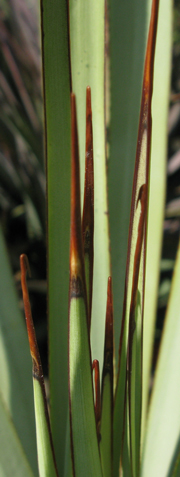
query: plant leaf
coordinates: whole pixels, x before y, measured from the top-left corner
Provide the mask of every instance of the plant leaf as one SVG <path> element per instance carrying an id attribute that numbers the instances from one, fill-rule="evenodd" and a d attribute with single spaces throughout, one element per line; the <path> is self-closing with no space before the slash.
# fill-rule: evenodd
<path id="1" fill-rule="evenodd" d="M 80 166 L 81 192 L 81 196 L 83 196 L 84 187 L 85 151 L 85 114 L 86 88 L 89 84 L 91 91 L 93 126 L 94 171 L 94 264 L 91 331 L 92 358 L 99 361 L 101 371 L 103 360 L 105 322 L 107 282 L 110 271 L 109 243 L 108 230 L 107 197 L 106 159 L 105 142 L 105 126 L 104 119 L 105 115 L 104 78 L 104 58 L 105 4 L 104 0 L 81 0 L 77 2 L 76 0 L 70 0 L 69 4 L 70 22 L 70 39 L 72 78 L 72 88 L 76 96 L 77 104 L 77 117 L 79 136 Z"/>
<path id="2" fill-rule="evenodd" d="M 90 345 L 85 277 L 82 243 L 81 220 L 80 197 L 79 166 L 78 147 L 75 96 L 71 96 L 72 106 L 72 170 L 71 193 L 71 227 L 70 250 L 70 278 L 69 301 L 69 391 L 70 413 L 71 443 L 73 466 L 73 474 L 79 477 L 90 476 L 95 476 L 99 477 L 102 475 L 101 468 L 98 445 L 96 427 L 94 407 Z"/>
<path id="3" fill-rule="evenodd" d="M 147 249 L 146 266 L 145 289 L 144 318 L 143 343 L 143 390 L 142 413 L 142 440 L 143 442 L 145 432 L 148 407 L 149 393 L 149 386 L 154 336 L 159 278 L 160 259 L 163 227 L 166 182 L 167 154 L 167 120 L 169 101 L 170 75 L 171 56 L 172 52 L 171 48 L 172 34 L 172 4 L 171 0 L 160 0 L 155 57 L 152 105 L 152 131 L 151 154 L 150 183 L 148 214 L 147 239 Z"/>
<path id="4" fill-rule="evenodd" d="M 110 152 L 108 163 L 108 192 L 112 271 L 114 314 L 116 361 L 118 365 L 118 355 L 120 331 L 122 321 L 127 252 L 129 221 L 133 178 L 136 150 L 139 116 L 143 75 L 144 62 L 149 22 L 149 13 L 148 8 L 149 0 L 130 0 L 126 2 L 123 0 L 110 0 L 109 4 L 110 40 L 110 73 L 111 113 L 109 130 Z"/>
<path id="5" fill-rule="evenodd" d="M 0 393 L 0 473 L 1 477 L 12 477 L 12 475 L 15 477 L 34 477 L 38 473 L 34 474 L 33 472 L 23 448 L 22 443 L 17 433 L 10 415 L 4 403 Z"/>
<path id="6" fill-rule="evenodd" d="M 180 375 L 179 371 L 180 353 L 179 339 L 180 333 L 180 297 L 179 293 L 180 281 L 180 245 L 179 247 L 175 267 L 170 296 L 166 316 L 156 372 L 150 406 L 142 460 L 141 477 L 148 477 L 154 475 L 160 475 L 161 477 L 172 476 L 172 463 L 177 455 L 177 451 L 180 447 L 179 437 L 180 433 L 180 409 L 179 405 L 180 399 Z"/>
<path id="7" fill-rule="evenodd" d="M 59 474 L 63 475 L 65 463 L 64 462 L 67 424 L 68 414 L 68 348 L 68 300 L 69 278 L 68 274 L 69 260 L 70 199 L 70 117 L 70 82 L 68 36 L 68 21 L 67 2 L 63 0 L 41 0 L 43 58 L 44 80 L 45 112 L 46 123 L 45 127 L 47 160 L 47 179 L 48 201 L 47 205 L 48 219 L 48 259 L 49 263 L 48 276 L 49 335 L 50 400 L 50 410 L 53 438 Z"/>
<path id="8" fill-rule="evenodd" d="M 145 257 L 146 243 L 147 209 L 147 193 L 149 182 L 149 166 L 151 135 L 151 105 L 153 78 L 153 69 L 158 10 L 158 1 L 153 0 L 145 62 L 140 115 L 135 167 L 132 196 L 130 221 L 127 262 L 125 291 L 123 317 L 120 342 L 119 365 L 116 394 L 115 407 L 114 436 L 114 445 L 116 445 L 115 460 L 116 463 L 115 468 L 117 473 L 118 457 L 118 444 L 120 450 L 122 441 L 123 421 L 123 414 L 118 414 L 122 408 L 126 392 L 126 375 L 125 370 L 127 365 L 129 414 L 129 438 L 132 473 L 133 476 L 138 476 L 139 472 L 140 458 L 141 403 L 142 383 L 142 340 L 144 300 Z"/>
<path id="9" fill-rule="evenodd" d="M 1 370 L 0 391 L 4 405 L 7 411 L 7 417 L 1 418 L 7 421 L 12 420 L 13 425 L 20 441 L 22 442 L 23 450 L 27 457 L 31 466 L 33 472 L 36 477 L 38 473 L 37 464 L 36 439 L 33 400 L 33 392 L 31 378 L 31 361 L 28 349 L 28 342 L 22 316 L 19 310 L 18 302 L 15 290 L 2 231 L 0 226 L 0 294 L 1 298 L 0 303 L 0 354 Z M 1 422 L 1 432 L 3 432 L 2 421 Z M 11 461 L 11 453 L 7 459 Z M 8 421 L 5 426 L 9 427 Z M 9 450 L 7 446 L 6 452 Z M 2 448 L 3 453 L 4 445 Z"/>

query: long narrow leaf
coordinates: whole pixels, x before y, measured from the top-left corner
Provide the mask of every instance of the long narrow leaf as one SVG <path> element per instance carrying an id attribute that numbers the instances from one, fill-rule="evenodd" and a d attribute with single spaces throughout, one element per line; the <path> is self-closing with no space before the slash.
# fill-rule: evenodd
<path id="1" fill-rule="evenodd" d="M 15 291 L 7 252 L 1 226 L 0 228 L 0 327 L 0 360 L 1 364 L 0 381 L 0 390 L 4 404 L 7 410 L 10 419 L 11 419 L 19 439 L 22 443 L 23 448 L 34 474 L 38 475 L 35 429 L 35 425 L 33 399 L 33 390 L 31 380 L 31 361 L 28 349 L 28 342 L 25 328 L 22 317 L 19 310 L 18 300 Z M 3 435 L 3 422 L 1 419 L 0 424 L 1 435 Z M 8 460 L 12 458 L 9 453 Z M 9 450 L 7 446 L 6 452 Z"/>
<path id="2" fill-rule="evenodd" d="M 86 88 L 89 84 L 91 91 L 93 126 L 94 171 L 94 265 L 92 309 L 91 332 L 92 354 L 92 359 L 98 359 L 101 371 L 103 359 L 106 304 L 106 290 L 108 277 L 110 273 L 109 242 L 108 231 L 106 161 L 105 138 L 105 126 L 104 119 L 105 115 L 104 78 L 104 51 L 105 29 L 105 4 L 104 0 L 81 0 L 77 2 L 76 0 L 70 0 L 69 4 L 70 22 L 70 45 L 72 77 L 72 87 L 77 99 L 77 116 L 79 136 L 80 166 L 81 197 L 83 196 L 84 186 L 84 171 L 85 165 L 84 161 L 85 149 L 85 122 Z"/>
<path id="3" fill-rule="evenodd" d="M 81 219 L 80 198 L 79 167 L 77 130 L 75 100 L 75 96 L 72 94 L 72 172 L 71 195 L 71 227 L 70 250 L 70 279 L 69 302 L 69 390 L 70 412 L 71 442 L 73 465 L 73 472 L 74 476 L 83 477 L 85 475 L 90 477 L 94 476 L 99 477 L 102 475 L 101 468 L 98 445 L 95 419 L 92 380 L 91 358 L 88 319 L 84 264 L 82 244 Z"/>
<path id="4" fill-rule="evenodd" d="M 15 477 L 33 477 L 38 474 L 34 474 L 28 460 L 23 448 L 21 440 L 20 440 L 5 404 L 2 399 L 2 397 L 0 394 L 0 473 L 1 477 L 12 477 L 12 475 Z"/>
<path id="5" fill-rule="evenodd" d="M 118 350 L 123 307 L 125 275 L 126 271 L 126 261 L 128 241 L 129 218 L 130 212 L 133 177 L 136 151 L 139 115 L 140 108 L 143 73 L 144 61 L 146 46 L 149 21 L 149 0 L 128 0 L 128 2 L 123 0 L 109 0 L 110 41 L 110 94 L 111 109 L 109 131 L 110 153 L 108 163 L 108 189 L 110 229 L 112 273 L 114 311 L 115 342 L 117 365 L 118 363 Z"/>
<path id="6" fill-rule="evenodd" d="M 167 121 L 169 102 L 170 74 L 171 56 L 172 26 L 172 4 L 171 0 L 160 0 L 157 36 L 155 56 L 152 107 L 152 132 L 151 155 L 150 182 L 148 214 L 146 271 L 145 289 L 143 345 L 143 391 L 142 424 L 142 439 L 144 439 L 148 406 L 152 351 L 154 338 L 154 331 L 156 315 L 159 274 L 161 247 L 163 227 L 166 180 L 167 157 Z"/>
<path id="7" fill-rule="evenodd" d="M 151 105 L 155 43 L 157 23 L 158 5 L 158 1 L 153 0 L 151 17 L 145 62 L 141 106 L 134 176 L 131 209 L 127 263 L 125 291 L 123 319 L 120 342 L 120 356 L 116 394 L 115 407 L 114 434 L 114 446 L 120 451 L 122 441 L 123 423 L 123 414 L 120 414 L 125 398 L 126 376 L 126 366 L 128 366 L 129 417 L 130 448 L 132 471 L 133 476 L 137 476 L 139 471 L 140 457 L 141 398 L 142 388 L 142 336 L 144 297 L 145 258 L 146 236 L 147 212 L 147 195 L 149 176 L 149 167 L 151 132 Z M 117 472 L 118 460 L 118 452 L 116 449 L 115 456 L 115 472 Z M 141 349 L 136 349 L 138 344 Z M 127 357 L 127 345 L 128 347 L 128 360 Z M 133 357 L 137 359 L 134 362 Z"/>
<path id="8" fill-rule="evenodd" d="M 60 475 L 64 473 L 65 439 L 67 426 L 68 410 L 68 344 L 68 300 L 69 278 L 68 274 L 69 258 L 70 197 L 70 83 L 69 60 L 68 31 L 68 19 L 67 2 L 63 0 L 41 0 L 42 35 L 44 82 L 45 114 L 45 127 L 47 162 L 47 202 L 48 224 L 48 282 L 49 334 L 49 357 L 50 379 L 50 408 L 53 438 L 58 468 Z"/>
<path id="9" fill-rule="evenodd" d="M 179 439 L 180 433 L 180 375 L 179 371 L 180 355 L 179 337 L 180 335 L 180 296 L 179 292 L 180 286 L 180 246 L 179 246 L 173 279 L 171 292 L 166 317 L 158 361 L 150 407 L 142 462 L 141 477 L 149 477 L 153 475 L 158 475 L 162 477 L 172 476 L 173 464 L 174 460 L 177 456 L 177 452 L 180 448 L 180 443 Z"/>

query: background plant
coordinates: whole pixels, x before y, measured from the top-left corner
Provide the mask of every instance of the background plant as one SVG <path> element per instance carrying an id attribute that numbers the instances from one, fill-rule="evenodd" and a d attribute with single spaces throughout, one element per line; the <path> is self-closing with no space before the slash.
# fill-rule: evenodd
<path id="1" fill-rule="evenodd" d="M 52 409 L 51 415 L 53 435 L 60 472 L 63 472 L 67 395 L 67 358 L 67 352 L 64 348 L 67 332 L 67 311 L 68 301 L 63 298 L 68 295 L 69 227 L 70 218 L 67 213 L 70 196 L 70 110 L 69 97 L 70 85 L 66 23 L 63 3 L 54 16 L 53 4 L 48 11 L 49 4 L 44 4 L 44 18 L 45 40 L 44 46 L 45 62 L 45 78 L 48 151 L 50 160 L 48 168 L 49 216 L 49 272 L 50 356 L 51 374 L 50 378 Z M 147 11 L 145 5 L 132 4 L 131 8 L 113 3 L 110 7 L 111 58 L 111 89 L 112 93 L 111 136 L 111 155 L 109 161 L 109 199 L 114 297 L 115 327 L 120 328 L 120 300 L 119 283 L 124 283 L 125 266 L 133 168 L 125 158 L 131 158 L 134 163 L 140 99 L 142 72 L 146 39 Z M 108 246 L 106 205 L 106 179 L 102 179 L 105 169 L 104 92 L 104 35 L 103 12 L 104 6 L 103 2 L 97 6 L 87 5 L 87 10 L 70 3 L 72 81 L 77 100 L 81 166 L 83 172 L 84 166 L 85 90 L 88 83 L 92 88 L 92 98 L 95 163 L 95 274 L 92 331 L 93 355 L 102 362 L 103 350 L 103 336 L 106 301 L 107 278 L 109 274 Z M 163 50 L 167 63 L 169 47 L 165 50 L 165 40 L 169 41 L 166 24 L 162 50 L 160 46 L 160 60 L 156 59 L 156 67 L 162 75 L 160 82 L 160 90 L 154 89 L 154 104 L 161 113 L 161 118 L 154 112 L 154 129 L 158 136 L 153 138 L 152 153 L 160 159 L 162 154 L 162 170 L 158 162 L 159 177 L 155 168 L 154 176 L 158 179 L 158 192 L 151 192 L 151 199 L 155 199 L 155 208 L 151 204 L 153 226 L 152 231 L 154 240 L 149 238 L 150 244 L 157 245 L 156 254 L 160 254 L 160 239 L 156 239 L 154 223 L 159 224 L 159 235 L 162 229 L 163 193 L 160 194 L 160 177 L 164 177 L 165 165 L 165 148 L 164 131 L 160 135 L 161 127 L 166 128 L 166 116 L 162 108 L 167 109 L 168 76 L 163 72 Z M 152 302 L 145 304 L 147 323 L 151 323 L 152 330 L 145 333 L 151 343 L 145 345 L 146 352 L 150 354 L 153 332 L 153 324 L 147 313 L 155 315 L 150 306 L 155 309 L 156 294 L 152 289 L 145 294 Z M 156 271 L 151 271 L 152 281 L 151 286 L 157 291 L 158 271 L 158 261 L 155 256 L 155 250 L 151 251 L 148 244 L 150 265 L 156 266 Z M 162 16 L 170 21 L 168 6 L 161 2 Z M 130 52 L 134 60 L 124 53 L 124 47 L 131 43 Z M 147 368 L 148 377 L 150 359 L 146 356 L 144 362 Z M 123 208 L 120 204 L 118 191 L 122 192 Z M 123 45 L 119 52 L 118 31 Z M 157 195 L 162 197 L 162 203 L 157 207 Z M 119 331 L 115 332 L 118 350 Z M 147 396 L 148 385 L 144 379 L 145 392 Z M 122 87 L 115 88 L 118 81 L 122 81 Z M 158 209 L 162 220 L 155 218 Z M 129 189 L 123 177 L 128 176 Z M 119 245 L 120 235 L 122 240 L 121 255 Z M 144 28 L 144 46 L 142 40 L 142 28 Z M 117 8 L 123 8 L 119 16 Z M 53 24 L 53 36 L 49 28 Z M 170 67 L 164 64 L 166 73 Z M 124 293 L 124 285 L 121 289 L 122 298 Z M 30 461 L 35 454 L 31 451 Z M 82 171 L 81 176 L 82 184 L 84 175 Z M 121 63 L 121 72 L 117 71 Z M 58 151 L 62 151 L 60 160 Z M 119 159 L 120 155 L 122 159 L 121 167 Z M 61 433 L 58 429 L 61 421 Z M 64 330 L 62 321 L 65 317 Z M 128 73 L 125 66 L 131 69 Z M 59 375 L 62 379 L 54 379 Z M 87 43 L 89 50 L 84 48 Z M 162 101 L 161 107 L 157 101 Z M 57 164 L 54 162 L 57 154 Z M 123 27 L 119 28 L 122 20 Z M 163 96 L 164 88 L 166 101 Z M 118 276 L 122 271 L 123 277 Z M 61 398 L 62 405 L 58 406 Z M 122 114 L 123 103 L 125 107 Z M 7 392 L 9 400 L 9 387 Z"/>

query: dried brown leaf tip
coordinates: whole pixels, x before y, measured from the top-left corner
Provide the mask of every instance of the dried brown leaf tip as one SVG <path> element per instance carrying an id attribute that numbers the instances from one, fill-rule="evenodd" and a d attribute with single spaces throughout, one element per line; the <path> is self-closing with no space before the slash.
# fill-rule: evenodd
<path id="1" fill-rule="evenodd" d="M 151 115 L 151 106 L 153 85 L 154 63 L 155 46 L 156 38 L 158 16 L 158 12 L 159 0 L 153 0 L 152 5 L 150 25 L 148 39 L 146 54 L 144 72 L 142 93 L 139 126 L 137 146 L 136 159 L 136 164 L 135 169 L 137 169 L 137 164 L 139 161 L 138 155 L 139 156 L 141 151 L 144 131 L 148 130 L 147 131 L 147 140 L 146 138 L 147 146 L 146 144 L 147 151 L 146 178 L 146 182 L 148 182 L 149 168 L 150 145 L 151 137 L 151 122 L 152 124 Z"/>
<path id="2" fill-rule="evenodd" d="M 21 283 L 22 289 L 25 314 L 27 329 L 30 348 L 30 352 L 32 357 L 33 363 L 33 375 L 37 380 L 41 375 L 42 377 L 42 369 L 40 357 L 36 338 L 34 326 L 32 318 L 31 309 L 28 290 L 27 286 L 26 277 L 28 271 L 30 276 L 30 269 L 28 260 L 27 255 L 23 254 L 20 256 L 21 278 Z"/>
<path id="3" fill-rule="evenodd" d="M 95 396 L 95 414 L 97 431 L 98 441 L 100 441 L 100 429 L 101 411 L 101 405 L 100 386 L 100 376 L 99 365 L 99 361 L 95 359 L 94 361 L 93 359 L 92 370 L 94 370 Z"/>
<path id="4" fill-rule="evenodd" d="M 94 177 L 93 154 L 93 141 L 92 120 L 91 97 L 91 89 L 88 85 L 86 92 L 86 141 L 85 164 L 85 175 L 84 198 L 83 213 L 82 224 L 83 246 L 85 261 L 85 269 L 87 289 L 88 310 L 89 314 L 89 321 L 90 323 L 92 300 L 92 292 L 93 270 L 93 263 L 94 249 L 93 245 L 94 229 Z"/>
<path id="5" fill-rule="evenodd" d="M 75 297 L 84 297 L 86 301 L 85 273 L 84 270 L 84 261 L 82 245 L 81 213 L 80 200 L 80 186 L 79 163 L 78 133 L 77 132 L 76 104 L 75 96 L 72 92 L 71 97 L 71 165 L 71 222 L 70 245 L 70 298 Z"/>

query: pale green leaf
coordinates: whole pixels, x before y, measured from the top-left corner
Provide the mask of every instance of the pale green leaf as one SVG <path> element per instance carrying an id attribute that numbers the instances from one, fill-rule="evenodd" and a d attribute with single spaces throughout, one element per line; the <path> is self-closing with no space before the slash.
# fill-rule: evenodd
<path id="1" fill-rule="evenodd" d="M 180 433 L 180 375 L 179 371 L 180 355 L 179 337 L 180 335 L 180 296 L 179 292 L 180 286 L 180 246 L 179 248 L 174 273 L 171 292 L 165 322 L 155 378 L 151 400 L 146 432 L 142 462 L 141 477 L 159 476 L 163 477 L 172 476 L 169 473 L 174 458 L 177 454 L 177 449 L 180 445 L 179 439 Z"/>
<path id="2" fill-rule="evenodd" d="M 143 397 L 142 420 L 142 431 L 144 435 L 146 421 L 147 405 L 148 401 L 152 351 L 156 313 L 161 249 L 164 209 L 166 178 L 167 133 L 167 120 L 169 97 L 171 50 L 172 9 L 172 4 L 171 0 L 160 0 L 159 11 L 159 15 L 155 56 L 154 79 L 152 105 L 152 133 L 151 156 L 150 183 L 148 221 L 146 269 L 145 290 L 144 320 L 143 353 Z"/>
<path id="3" fill-rule="evenodd" d="M 70 0 L 69 6 L 70 10 L 70 37 L 72 77 L 72 88 L 76 96 L 80 159 L 81 191 L 83 196 L 84 184 L 85 152 L 85 123 L 86 101 L 86 87 L 89 85 L 91 89 L 93 131 L 94 157 L 94 256 L 94 270 L 93 291 L 91 332 L 92 350 L 92 358 L 98 359 L 102 370 L 104 343 L 104 334 L 107 286 L 107 280 L 110 273 L 107 204 L 106 169 L 105 134 L 104 116 L 105 112 L 104 83 L 104 29 L 105 5 L 104 0 L 81 0 L 77 2 L 76 0 Z"/>

